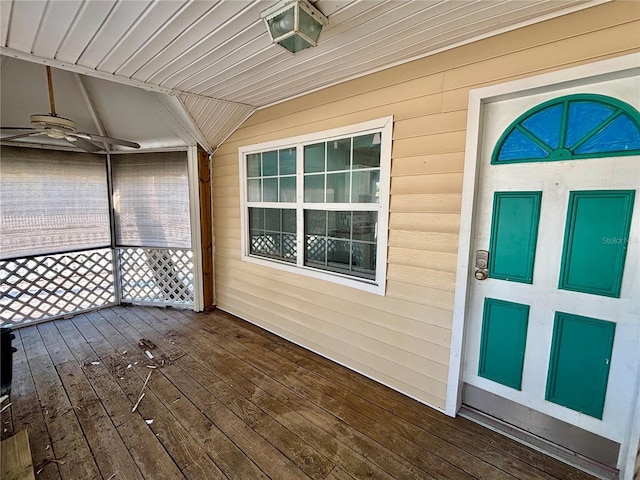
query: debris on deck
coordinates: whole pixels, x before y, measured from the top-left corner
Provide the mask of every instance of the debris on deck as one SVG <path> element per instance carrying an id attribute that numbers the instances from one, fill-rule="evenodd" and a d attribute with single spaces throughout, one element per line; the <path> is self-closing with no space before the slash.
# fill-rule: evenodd
<path id="1" fill-rule="evenodd" d="M 144 390 L 145 389 L 153 371 L 150 371 L 144 383 L 140 392 L 138 400 L 134 406 L 131 413 L 135 412 L 145 395 Z"/>
<path id="2" fill-rule="evenodd" d="M 152 350 L 156 348 L 156 345 L 150 340 L 143 338 L 141 338 L 138 343 L 138 345 L 143 348 L 141 349 L 148 350 Z"/>

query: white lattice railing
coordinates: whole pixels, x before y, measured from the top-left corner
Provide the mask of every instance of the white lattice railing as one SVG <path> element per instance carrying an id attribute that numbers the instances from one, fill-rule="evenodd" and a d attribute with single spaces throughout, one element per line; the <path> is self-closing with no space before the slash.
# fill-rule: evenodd
<path id="1" fill-rule="evenodd" d="M 114 304 L 116 300 L 116 283 L 113 270 L 113 249 L 105 249 L 45 255 L 0 261 L 0 326 L 14 326 L 57 318 Z M 118 248 L 119 262 L 118 275 L 121 301 L 131 303 L 185 307 L 192 307 L 194 303 L 193 270 L 192 251 L 187 249 L 149 248 Z"/>
<path id="2" fill-rule="evenodd" d="M 118 248 L 120 271 L 120 294 L 122 302 L 153 305 L 165 305 L 185 307 L 192 307 L 194 303 L 193 270 L 193 258 L 192 251 L 188 249 L 156 248 L 144 248 L 133 247 L 129 248 Z"/>
<path id="3" fill-rule="evenodd" d="M 109 305 L 115 303 L 112 250 L 108 248 L 88 251 L 54 254 L 0 261 L 0 325 L 15 325 L 62 317 L 69 314 Z"/>

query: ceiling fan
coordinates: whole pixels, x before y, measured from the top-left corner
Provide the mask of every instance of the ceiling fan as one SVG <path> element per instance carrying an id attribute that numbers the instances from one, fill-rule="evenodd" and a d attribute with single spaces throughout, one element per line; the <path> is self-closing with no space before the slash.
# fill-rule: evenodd
<path id="1" fill-rule="evenodd" d="M 119 145 L 131 148 L 140 148 L 139 144 L 135 142 L 110 137 L 106 137 L 94 134 L 77 131 L 77 126 L 75 121 L 57 115 L 55 109 L 53 90 L 53 86 L 50 67 L 46 65 L 50 110 L 50 114 L 34 114 L 30 116 L 31 120 L 31 127 L 1 127 L 2 133 L 6 131 L 22 131 L 22 133 L 0 138 L 2 142 L 26 137 L 39 136 L 46 136 L 53 139 L 61 139 L 65 140 L 72 145 L 91 153 L 106 150 L 106 144 L 115 145 Z"/>

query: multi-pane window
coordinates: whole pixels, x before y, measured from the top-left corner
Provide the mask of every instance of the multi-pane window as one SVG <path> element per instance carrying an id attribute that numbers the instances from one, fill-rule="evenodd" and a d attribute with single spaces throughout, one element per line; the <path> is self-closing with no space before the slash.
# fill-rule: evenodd
<path id="1" fill-rule="evenodd" d="M 368 279 L 375 279 L 376 268 L 376 248 L 377 212 L 305 210 L 305 221 L 304 225 L 305 235 L 305 253 L 304 264 L 325 270 L 338 272 Z"/>
<path id="2" fill-rule="evenodd" d="M 386 258 L 387 222 L 392 119 L 386 118 L 347 128 L 275 142 L 240 148 L 243 200 L 243 259 L 260 263 L 270 261 L 276 266 L 336 281 L 383 294 Z"/>
<path id="3" fill-rule="evenodd" d="M 255 202 L 295 202 L 296 198 L 296 149 L 291 147 L 284 149 L 261 152 L 247 155 L 247 185 L 248 201 Z"/>
<path id="4" fill-rule="evenodd" d="M 250 243 L 249 250 L 251 254 L 295 263 L 297 258 L 296 237 L 296 209 L 260 208 L 250 207 L 249 212 L 249 231 Z"/>

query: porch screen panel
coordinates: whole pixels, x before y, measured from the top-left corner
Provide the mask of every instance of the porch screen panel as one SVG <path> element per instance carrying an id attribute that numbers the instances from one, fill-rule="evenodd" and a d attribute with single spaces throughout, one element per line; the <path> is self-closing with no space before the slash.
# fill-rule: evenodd
<path id="1" fill-rule="evenodd" d="M 115 215 L 116 246 L 129 246 L 191 248 L 191 244 L 187 152 L 165 152 L 159 153 L 112 155 L 113 196 Z"/>
<path id="2" fill-rule="evenodd" d="M 102 155 L 2 146 L 0 152 L 0 259 L 6 259 L 106 247 L 110 246 L 110 230 L 107 183 L 106 158 Z"/>

